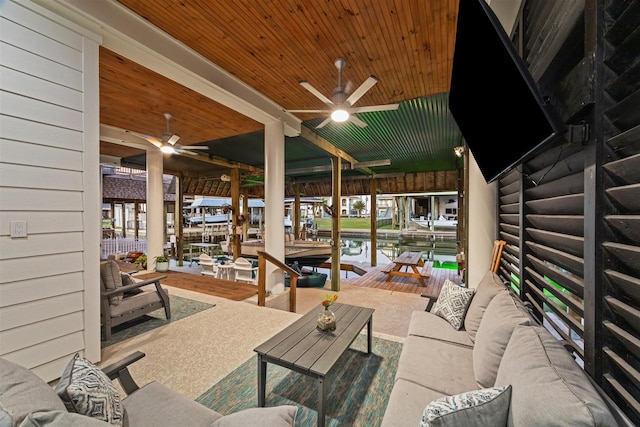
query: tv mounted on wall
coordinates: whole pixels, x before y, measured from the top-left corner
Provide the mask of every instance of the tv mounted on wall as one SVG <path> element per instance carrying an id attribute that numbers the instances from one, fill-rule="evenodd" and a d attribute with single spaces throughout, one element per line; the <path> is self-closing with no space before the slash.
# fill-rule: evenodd
<path id="1" fill-rule="evenodd" d="M 449 99 L 449 108 L 485 179 L 489 183 L 499 178 L 518 165 L 538 152 L 546 145 L 560 136 L 564 130 L 564 124 L 552 106 L 545 102 L 535 81 L 494 13 L 484 0 L 460 0 Z"/>

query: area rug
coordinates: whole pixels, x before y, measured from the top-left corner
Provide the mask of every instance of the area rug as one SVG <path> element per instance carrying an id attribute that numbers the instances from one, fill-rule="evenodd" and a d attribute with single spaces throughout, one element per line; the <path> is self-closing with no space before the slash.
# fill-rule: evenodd
<path id="1" fill-rule="evenodd" d="M 166 319 L 164 309 L 158 309 L 138 318 L 112 328 L 112 335 L 110 340 L 101 342 L 101 347 L 103 348 L 157 328 L 164 325 L 177 321 L 215 306 L 215 305 L 173 295 L 169 295 L 170 299 L 171 315 L 171 320 Z"/>
<path id="2" fill-rule="evenodd" d="M 402 344 L 376 337 L 373 338 L 373 354 L 366 355 L 366 336 L 360 335 L 338 361 L 334 369 L 327 378 L 326 426 L 380 426 L 393 384 Z M 266 407 L 286 404 L 299 406 L 295 426 L 317 426 L 317 382 L 309 377 L 272 364 L 267 364 Z M 195 400 L 225 415 L 244 409 L 257 406 L 257 356 L 253 356 Z"/>

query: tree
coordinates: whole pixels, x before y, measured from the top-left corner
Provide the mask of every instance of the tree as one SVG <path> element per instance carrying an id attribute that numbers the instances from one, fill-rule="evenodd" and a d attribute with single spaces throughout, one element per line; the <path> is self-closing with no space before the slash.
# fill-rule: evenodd
<path id="1" fill-rule="evenodd" d="M 365 203 L 361 200 L 358 200 L 354 202 L 352 206 L 352 209 L 356 210 L 358 214 L 358 217 L 360 217 L 361 213 L 366 207 Z"/>

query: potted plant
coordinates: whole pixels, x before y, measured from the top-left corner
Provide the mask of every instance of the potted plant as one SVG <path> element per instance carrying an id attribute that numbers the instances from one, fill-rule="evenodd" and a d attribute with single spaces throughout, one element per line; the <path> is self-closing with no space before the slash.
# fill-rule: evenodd
<path id="1" fill-rule="evenodd" d="M 143 254 L 138 256 L 137 256 L 134 262 L 134 264 L 138 270 L 146 270 L 147 266 L 147 256 Z"/>
<path id="2" fill-rule="evenodd" d="M 169 257 L 168 257 L 164 255 L 159 255 L 161 256 L 157 256 L 154 258 L 155 264 L 155 270 L 158 272 L 167 272 L 169 269 Z"/>

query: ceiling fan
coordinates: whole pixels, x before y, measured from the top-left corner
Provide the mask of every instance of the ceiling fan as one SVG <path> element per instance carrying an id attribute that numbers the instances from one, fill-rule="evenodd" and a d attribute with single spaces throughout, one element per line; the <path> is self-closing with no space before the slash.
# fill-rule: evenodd
<path id="1" fill-rule="evenodd" d="M 336 122 L 342 122 L 349 121 L 361 127 L 366 127 L 367 124 L 352 114 L 354 113 L 395 110 L 399 107 L 399 104 L 393 104 L 369 106 L 365 107 L 352 107 L 366 92 L 379 81 L 373 74 L 352 93 L 348 96 L 351 84 L 344 86 L 342 80 L 342 73 L 347 61 L 343 58 L 338 58 L 334 63 L 338 71 L 338 87 L 334 88 L 332 100 L 325 96 L 306 81 L 303 80 L 298 83 L 326 104 L 331 109 L 317 110 L 287 110 L 287 112 L 294 113 L 330 113 L 329 117 L 318 125 L 316 128 L 322 128 L 332 120 Z"/>
<path id="2" fill-rule="evenodd" d="M 180 136 L 171 132 L 169 123 L 172 118 L 171 113 L 163 113 L 166 121 L 166 129 L 162 134 L 161 138 L 150 136 L 127 130 L 125 132 L 145 140 L 157 147 L 164 153 L 168 154 L 179 153 L 196 154 L 192 152 L 190 153 L 189 150 L 208 150 L 209 146 L 182 146 L 176 143 L 180 138 Z"/>

